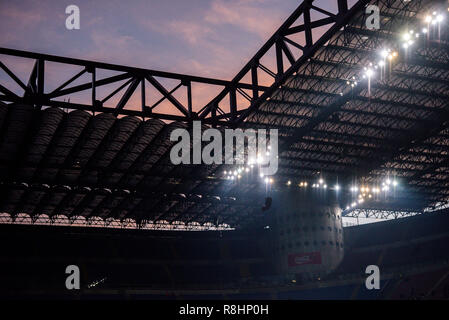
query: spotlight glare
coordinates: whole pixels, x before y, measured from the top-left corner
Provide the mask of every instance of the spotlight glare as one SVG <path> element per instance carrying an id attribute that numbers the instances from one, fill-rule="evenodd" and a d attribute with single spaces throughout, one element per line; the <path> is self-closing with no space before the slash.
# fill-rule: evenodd
<path id="1" fill-rule="evenodd" d="M 430 23 L 432 21 L 432 17 L 429 15 L 428 14 L 425 18 L 425 22 Z"/>
<path id="2" fill-rule="evenodd" d="M 339 185 L 335 185 L 335 187 L 334 187 L 336 191 L 339 191 L 340 190 L 340 186 Z"/>

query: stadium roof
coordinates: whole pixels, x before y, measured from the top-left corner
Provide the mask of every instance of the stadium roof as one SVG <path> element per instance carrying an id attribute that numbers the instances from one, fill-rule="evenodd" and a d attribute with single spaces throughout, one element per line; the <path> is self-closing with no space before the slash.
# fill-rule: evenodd
<path id="1" fill-rule="evenodd" d="M 188 127 L 192 120 L 202 120 L 205 126 L 279 129 L 279 170 L 272 188 L 296 187 L 302 181 L 314 182 L 323 177 L 330 184 L 380 186 L 386 178 L 399 179 L 401 186 L 393 197 L 367 201 L 368 208 L 393 207 L 403 211 L 421 211 L 426 207 L 449 200 L 449 44 L 447 24 L 438 22 L 439 34 L 421 31 L 426 16 L 434 10 L 448 10 L 436 1 L 374 1 L 381 11 L 380 30 L 371 30 L 366 27 L 365 1 L 359 1 L 348 9 L 345 1 L 339 0 L 334 13 L 313 5 L 313 1 L 304 1 L 232 81 L 217 80 L 52 56 L 0 48 L 0 58 L 10 56 L 36 60 L 27 85 L 3 62 L 0 67 L 19 90 L 8 89 L 9 83 L 1 78 L 0 97 L 0 172 L 2 193 L 0 211 L 15 215 L 26 213 L 37 219 L 39 215 L 113 219 L 201 225 L 208 224 L 237 227 L 251 223 L 259 218 L 266 186 L 258 179 L 227 180 L 223 172 L 228 167 L 215 165 L 173 165 L 170 161 L 170 130 L 176 127 Z M 80 71 L 52 91 L 45 91 L 45 65 L 53 62 L 80 67 Z M 195 83 L 223 86 L 223 92 L 197 112 L 192 109 L 191 86 Z M 145 100 L 145 88 L 150 84 L 162 94 L 162 98 L 149 107 Z M 92 92 L 92 103 L 70 102 L 70 94 L 85 91 Z M 143 87 L 141 107 L 129 105 L 130 98 L 139 86 Z M 257 80 L 259 71 L 273 75 L 272 86 L 261 86 Z M 162 100 L 169 101 L 175 111 L 163 113 L 154 112 Z M 174 97 L 174 92 L 184 86 L 188 92 L 185 103 Z M 354 200 L 349 190 L 341 190 L 343 206 Z M 73 86 L 74 80 L 89 74 L 93 76 L 90 82 Z M 179 84 L 170 89 L 159 79 L 178 80 Z M 112 108 L 106 105 L 107 100 L 120 93 L 118 101 Z M 118 84 L 100 97 L 100 86 Z M 96 78 L 101 70 L 114 71 L 113 75 Z M 271 58 L 276 62 L 262 64 L 261 60 Z"/>

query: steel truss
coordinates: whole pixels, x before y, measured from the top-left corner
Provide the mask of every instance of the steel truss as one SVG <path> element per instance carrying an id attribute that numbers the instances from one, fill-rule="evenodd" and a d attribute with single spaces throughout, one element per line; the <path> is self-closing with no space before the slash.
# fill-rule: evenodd
<path id="1" fill-rule="evenodd" d="M 146 118 L 155 118 L 190 122 L 196 119 L 200 119 L 210 124 L 234 125 L 241 122 L 279 87 L 337 31 L 347 23 L 369 1 L 359 0 L 350 10 L 346 0 L 337 0 L 338 6 L 337 12 L 330 12 L 321 7 L 314 5 L 314 0 L 305 0 L 231 81 L 222 80 L 137 68 L 28 52 L 4 48 L 0 48 L 0 53 L 9 56 L 33 59 L 35 63 L 27 84 L 23 83 L 15 73 L 0 61 L 0 67 L 23 91 L 22 95 L 17 94 L 0 85 L 0 101 L 20 103 L 32 103 L 38 108 L 50 106 L 76 110 L 86 110 L 92 112 L 108 112 L 117 115 L 134 115 Z M 50 92 L 45 91 L 46 73 L 45 63 L 54 62 L 71 67 L 81 67 L 80 71 Z M 194 83 L 222 87 L 222 91 L 208 103 L 194 113 L 192 87 Z M 81 92 L 91 90 L 91 103 L 73 103 L 69 101 L 61 101 L 62 97 Z M 145 95 L 147 86 L 151 86 L 163 96 L 151 105 L 147 105 L 147 100 Z M 265 72 L 274 78 L 271 87 L 259 85 L 260 72 Z M 141 104 L 137 106 L 128 106 L 129 100 L 139 86 L 141 94 Z M 100 97 L 97 93 L 101 86 L 116 84 L 117 88 Z M 168 101 L 173 109 L 168 112 L 158 113 L 157 108 L 164 101 Z M 91 80 L 79 85 L 70 85 L 85 74 L 90 74 Z M 186 89 L 186 101 L 181 101 L 173 95 L 182 88 Z M 114 96 L 120 96 L 119 102 L 114 106 L 108 106 L 104 104 Z M 316 37 L 315 30 L 324 26 L 329 29 L 322 37 Z M 97 76 L 105 71 L 114 71 L 115 75 L 101 78 Z M 173 87 L 164 84 L 164 80 L 175 80 L 179 82 Z M 250 83 L 245 83 L 243 79 L 250 74 Z M 269 69 L 266 65 L 276 65 L 275 71 Z M 241 97 L 248 102 L 249 106 L 240 102 Z M 302 42 L 294 39 L 304 38 Z M 260 62 L 268 60 L 272 62 Z"/>
<path id="2" fill-rule="evenodd" d="M 448 165 L 449 139 L 448 125 L 449 77 L 449 61 L 447 32 L 438 44 L 432 41 L 410 53 L 409 57 L 396 60 L 388 77 L 373 81 L 370 95 L 364 83 L 352 89 L 346 82 L 359 74 L 364 66 L 378 59 L 378 49 L 386 45 L 394 48 L 398 31 L 404 24 L 417 29 L 419 21 L 416 12 L 432 6 L 433 1 L 372 1 L 381 8 L 381 15 L 388 18 L 379 32 L 371 32 L 364 27 L 364 5 L 369 1 L 359 1 L 350 9 L 340 0 L 337 12 L 331 13 L 313 5 L 313 1 L 304 1 L 232 81 L 227 81 L 37 54 L 0 48 L 0 54 L 36 59 L 36 63 L 26 86 L 4 63 L 0 66 L 23 91 L 20 95 L 0 85 L 0 101 L 31 104 L 38 110 L 45 106 L 54 106 L 71 109 L 171 120 L 187 123 L 199 118 L 208 125 L 280 129 L 280 168 L 275 179 L 281 183 L 283 179 L 313 179 L 322 174 L 329 178 L 338 177 L 343 182 L 358 177 L 367 183 L 376 182 L 387 174 L 395 175 L 416 188 L 412 193 L 426 197 L 426 204 L 447 199 L 449 195 L 449 170 Z M 138 182 L 132 187 L 138 191 L 212 195 L 257 200 L 255 181 L 233 184 L 222 181 L 219 176 L 224 166 L 175 167 L 167 161 L 171 145 L 166 140 L 166 128 L 155 134 L 154 143 L 149 144 L 123 173 L 116 166 L 126 156 L 125 144 L 105 168 L 96 168 L 96 162 L 110 146 L 110 139 L 122 131 L 117 118 L 104 132 L 98 147 L 87 162 L 81 166 L 75 184 L 89 186 L 93 189 L 125 189 L 133 178 Z M 237 226 L 257 219 L 250 208 L 200 201 L 173 201 L 160 197 L 144 199 L 138 202 L 130 196 L 117 203 L 107 193 L 101 197 L 92 192 L 75 206 L 71 215 L 108 216 L 124 220 L 194 223 L 207 224 L 222 215 L 222 223 Z M 46 62 L 55 62 L 81 68 L 74 76 L 50 92 L 46 91 Z M 192 83 L 223 87 L 222 93 L 201 108 L 192 105 Z M 64 185 L 62 177 L 77 164 L 72 161 L 95 120 L 90 119 L 75 145 L 57 172 L 54 184 Z M 163 96 L 149 107 L 145 98 L 139 107 L 130 105 L 130 98 L 140 88 L 143 97 L 149 85 Z M 91 103 L 81 104 L 61 100 L 66 95 L 90 91 Z M 49 146 L 30 181 L 37 182 L 42 170 L 51 165 L 45 162 Z M 73 200 L 73 191 L 59 200 L 54 212 L 59 212 Z M 17 157 L 16 171 L 11 171 L 8 181 L 11 182 L 20 168 L 36 165 L 25 163 L 25 157 Z M 260 71 L 273 76 L 273 83 L 270 87 L 259 85 Z M 48 193 L 32 211 L 37 215 L 52 198 Z M 167 101 L 172 104 L 172 112 L 158 113 L 158 106 Z M 316 38 L 313 33 L 322 26 L 329 27 L 322 37 Z M 109 182 L 109 174 L 124 174 L 116 184 Z M 186 88 L 186 102 L 176 99 L 175 94 Z M 152 155 L 156 158 L 147 170 L 139 169 Z M 126 140 L 133 144 L 140 134 L 136 129 Z M 109 85 L 118 86 L 102 96 L 97 93 Z M 76 86 L 76 81 L 88 74 L 91 80 Z M 102 78 L 97 76 L 107 70 L 116 74 Z M 110 107 L 105 104 L 117 96 L 118 103 Z M 268 68 L 269 63 L 261 62 L 273 58 L 274 71 Z M 57 135 L 52 135 L 49 147 L 57 143 Z M 30 198 L 31 192 L 21 194 L 21 201 Z M 173 87 L 167 86 L 165 80 L 178 81 Z M 99 178 L 91 183 L 90 173 L 96 173 Z M 240 105 L 241 97 L 247 100 L 247 106 Z M 24 209 L 19 206 L 11 210 L 18 213 Z M 314 21 L 311 13 L 322 15 Z M 304 44 L 295 39 L 304 37 Z M 58 127 L 65 129 L 62 120 Z M 242 79 L 252 79 L 246 84 Z"/>
<path id="3" fill-rule="evenodd" d="M 83 216 L 66 217 L 64 215 L 50 216 L 43 214 L 35 216 L 31 216 L 23 213 L 14 216 L 7 214 L 0 214 L 0 224 L 24 224 L 41 225 L 64 226 L 89 227 L 109 228 L 120 229 L 133 229 L 171 231 L 218 231 L 233 230 L 233 228 L 226 224 L 222 224 L 216 225 L 212 223 L 208 223 L 200 224 L 196 222 L 185 223 L 181 221 L 177 221 L 176 223 L 169 223 L 166 221 L 155 222 L 157 221 L 144 221 L 139 223 L 135 220 L 130 218 L 122 219 L 91 217 L 87 218 Z"/>
<path id="4" fill-rule="evenodd" d="M 419 211 L 408 210 L 404 209 L 396 210 L 381 209 L 371 208 L 358 208 L 356 209 L 348 210 L 344 217 L 363 218 L 370 218 L 386 220 L 401 218 L 417 215 L 423 213 Z"/>

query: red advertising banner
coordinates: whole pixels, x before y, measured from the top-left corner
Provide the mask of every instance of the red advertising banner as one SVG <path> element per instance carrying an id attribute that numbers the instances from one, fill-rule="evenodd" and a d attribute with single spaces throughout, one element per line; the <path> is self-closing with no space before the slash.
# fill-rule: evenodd
<path id="1" fill-rule="evenodd" d="M 293 267 L 308 264 L 320 264 L 322 263 L 321 256 L 320 252 L 312 252 L 308 253 L 288 254 L 288 265 L 289 267 Z"/>

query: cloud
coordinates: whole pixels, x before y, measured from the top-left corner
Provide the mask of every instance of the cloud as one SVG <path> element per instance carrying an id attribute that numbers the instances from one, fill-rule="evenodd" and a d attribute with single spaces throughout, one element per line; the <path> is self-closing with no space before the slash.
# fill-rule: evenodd
<path id="1" fill-rule="evenodd" d="M 229 24 L 235 26 L 243 30 L 257 35 L 262 39 L 266 39 L 274 32 L 281 22 L 282 13 L 266 6 L 259 6 L 266 1 L 259 0 L 245 1 L 240 0 L 236 1 L 230 1 L 217 0 L 213 1 L 210 9 L 206 14 L 204 20 L 214 25 Z"/>

